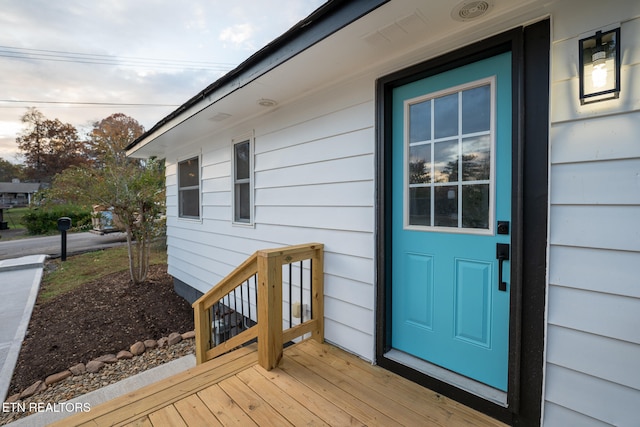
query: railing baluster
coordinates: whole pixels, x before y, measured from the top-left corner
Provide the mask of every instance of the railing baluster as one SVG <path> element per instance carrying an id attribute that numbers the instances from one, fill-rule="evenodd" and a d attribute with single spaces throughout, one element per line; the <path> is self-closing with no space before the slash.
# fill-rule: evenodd
<path id="1" fill-rule="evenodd" d="M 289 290 L 288 294 L 289 308 L 289 328 L 293 327 L 292 326 L 292 274 L 292 267 L 291 263 L 288 264 L 289 280 Z"/>
<path id="2" fill-rule="evenodd" d="M 300 323 L 304 323 L 304 307 L 303 300 L 304 302 L 303 295 L 303 261 L 300 261 Z"/>
<path id="3" fill-rule="evenodd" d="M 247 290 L 248 306 L 248 316 L 251 321 L 251 292 L 250 282 L 248 278 L 246 282 L 247 286 Z"/>
<path id="4" fill-rule="evenodd" d="M 313 298 L 312 279 L 313 263 L 313 259 L 309 259 L 309 267 L 310 265 L 309 272 L 309 295 L 310 293 L 309 301 L 309 305 L 310 317 L 312 320 L 313 316 Z"/>
<path id="5" fill-rule="evenodd" d="M 253 276 L 254 280 L 254 300 L 256 304 L 256 308 L 255 312 L 256 318 L 256 322 L 257 324 L 259 320 L 258 317 L 258 287 L 257 274 Z"/>

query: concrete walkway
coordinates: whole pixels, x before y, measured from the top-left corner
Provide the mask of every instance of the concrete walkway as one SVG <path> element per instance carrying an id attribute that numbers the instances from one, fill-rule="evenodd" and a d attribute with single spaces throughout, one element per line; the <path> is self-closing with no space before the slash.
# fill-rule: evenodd
<path id="1" fill-rule="evenodd" d="M 31 255 L 18 258 L 0 261 L 0 403 L 5 400 L 24 337 L 28 327 L 33 307 L 38 293 L 46 255 Z"/>
<path id="2" fill-rule="evenodd" d="M 41 427 L 63 419 L 74 414 L 73 408 L 81 408 L 86 411 L 96 407 L 100 404 L 125 394 L 133 392 L 141 388 L 177 374 L 188 369 L 193 368 L 196 364 L 196 360 L 194 355 L 188 355 L 174 360 L 118 382 L 70 400 L 62 408 L 64 409 L 69 408 L 70 410 L 60 410 L 57 412 L 45 411 L 36 413 L 13 422 L 7 425 L 13 427 Z"/>

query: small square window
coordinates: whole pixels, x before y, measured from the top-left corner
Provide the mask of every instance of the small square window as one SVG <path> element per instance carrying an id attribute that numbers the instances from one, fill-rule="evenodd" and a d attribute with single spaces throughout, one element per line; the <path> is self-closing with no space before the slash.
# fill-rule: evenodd
<path id="1" fill-rule="evenodd" d="M 182 161 L 178 163 L 178 188 L 179 210 L 179 217 L 196 219 L 200 219 L 200 181 L 199 158 L 195 157 L 190 159 Z"/>
<path id="2" fill-rule="evenodd" d="M 233 218 L 234 222 L 244 224 L 251 224 L 253 220 L 252 214 L 253 210 L 253 161 L 252 156 L 253 152 L 251 139 L 247 139 L 233 145 Z"/>

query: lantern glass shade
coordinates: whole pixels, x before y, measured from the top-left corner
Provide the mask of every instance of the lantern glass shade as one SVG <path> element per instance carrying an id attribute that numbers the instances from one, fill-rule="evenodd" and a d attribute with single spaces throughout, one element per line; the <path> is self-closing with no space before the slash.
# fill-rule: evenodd
<path id="1" fill-rule="evenodd" d="M 618 98 L 620 91 L 620 28 L 605 32 L 597 31 L 596 35 L 579 40 L 579 52 L 580 102 L 584 104 Z"/>

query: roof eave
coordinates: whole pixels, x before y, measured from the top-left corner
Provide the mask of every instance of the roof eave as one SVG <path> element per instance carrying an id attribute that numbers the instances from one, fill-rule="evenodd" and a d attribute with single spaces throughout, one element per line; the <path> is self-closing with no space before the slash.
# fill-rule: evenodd
<path id="1" fill-rule="evenodd" d="M 251 82 L 346 26 L 391 0 L 353 0 L 349 1 L 339 0 L 329 0 L 307 17 L 299 22 L 286 32 L 265 46 L 235 68 L 197 94 L 157 123 L 150 129 L 126 147 L 127 153 L 130 154 L 151 142 L 160 135 L 203 109 Z M 170 124 L 173 120 L 177 123 Z"/>

